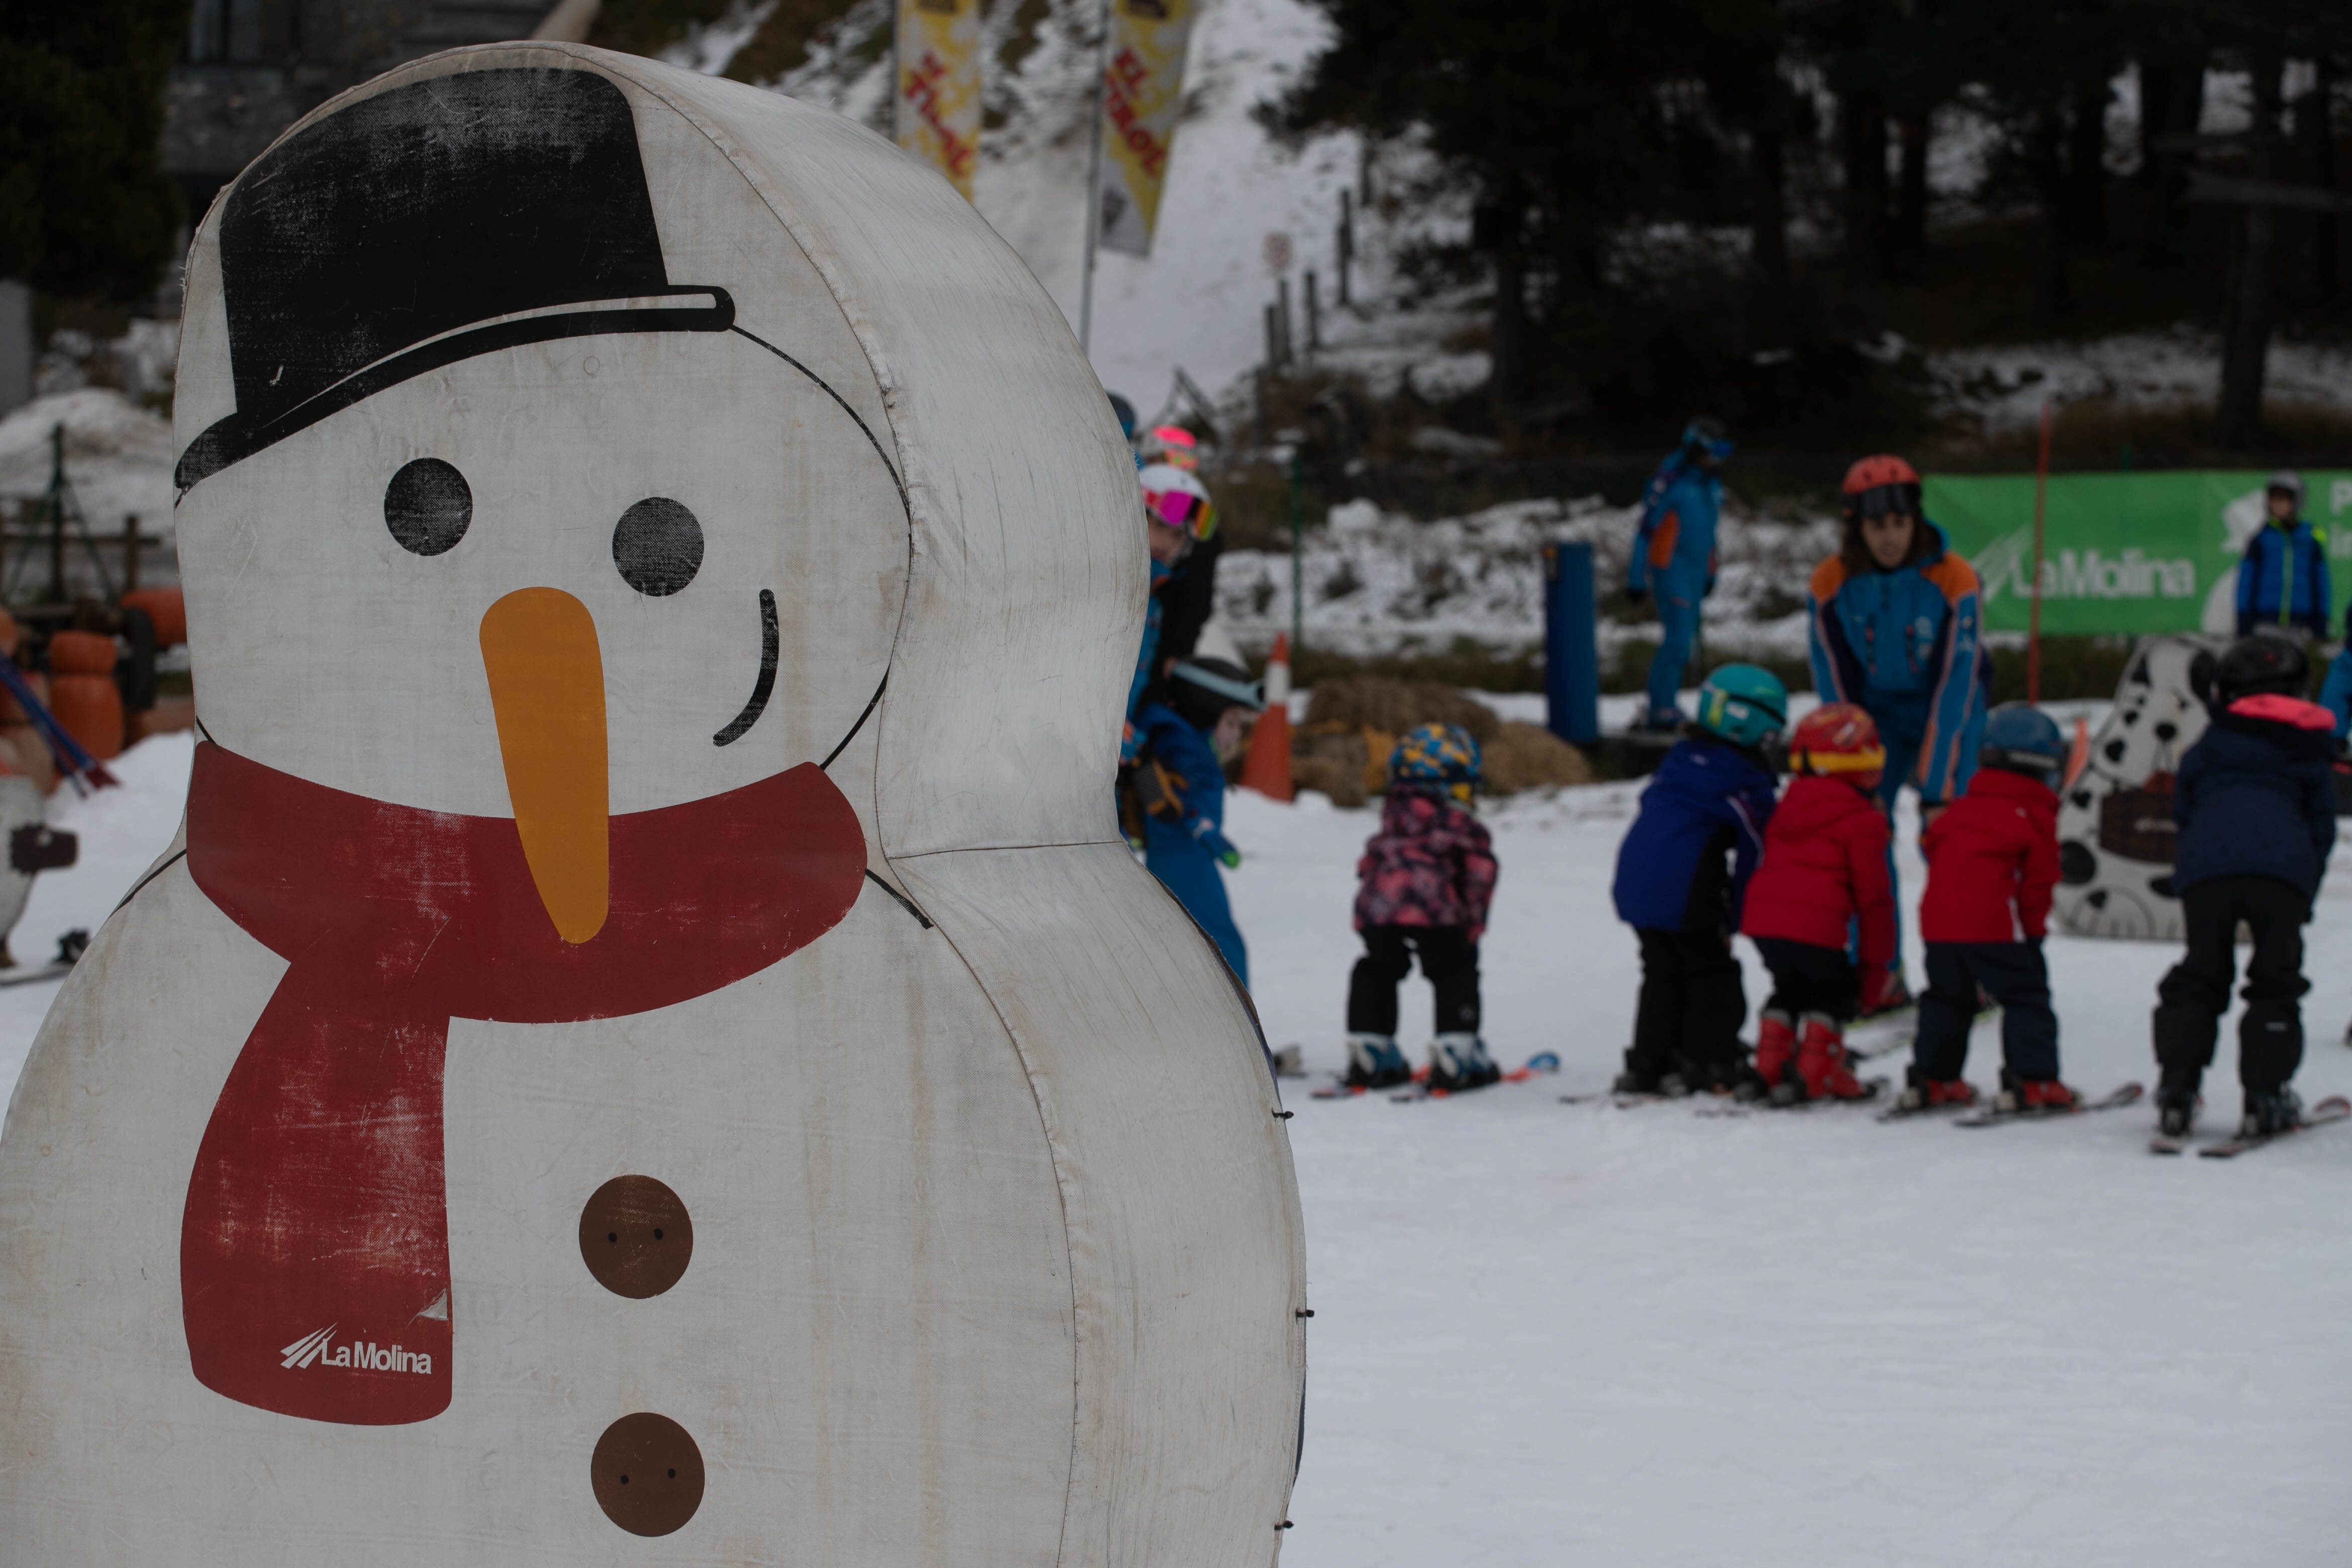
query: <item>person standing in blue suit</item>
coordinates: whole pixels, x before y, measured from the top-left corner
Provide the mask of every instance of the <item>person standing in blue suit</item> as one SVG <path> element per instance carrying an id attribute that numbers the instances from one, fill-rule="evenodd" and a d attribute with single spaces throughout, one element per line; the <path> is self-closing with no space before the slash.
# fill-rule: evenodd
<path id="1" fill-rule="evenodd" d="M 2316 639 L 2325 639 L 2334 605 L 2324 532 L 2300 517 L 2305 488 L 2298 473 L 2283 469 L 2272 474 L 2265 489 L 2266 518 L 2263 525 L 2248 542 L 2237 571 L 2235 633 L 2242 638 L 2266 626 L 2301 631 Z"/>
<path id="2" fill-rule="evenodd" d="M 1651 665 L 1646 711 L 1638 728 L 1673 733 L 1685 721 L 1676 702 L 1683 673 L 1697 649 L 1702 602 L 1713 588 L 1717 567 L 1716 540 L 1722 492 L 1720 471 L 1734 446 L 1718 421 L 1700 416 L 1690 421 L 1676 449 L 1662 462 L 1645 489 L 1637 536 L 1629 556 L 1627 593 L 1635 602 L 1654 595 L 1660 618 L 1661 641 Z"/>
<path id="3" fill-rule="evenodd" d="M 1843 479 L 1844 531 L 1840 552 L 1818 566 L 1811 583 L 1810 657 L 1816 689 L 1823 700 L 1854 703 L 1872 714 L 1887 756 L 1879 796 L 1891 816 L 1902 785 L 1914 786 L 1926 821 L 1964 792 L 1975 770 L 1989 703 L 1990 663 L 1982 643 L 1980 584 L 1972 566 L 1950 550 L 1944 532 L 1922 514 L 1920 476 L 1902 458 L 1878 454 L 1854 462 Z M 1893 966 L 1899 983 L 1886 994 L 1889 1006 L 1906 1003 L 1899 927 Z"/>

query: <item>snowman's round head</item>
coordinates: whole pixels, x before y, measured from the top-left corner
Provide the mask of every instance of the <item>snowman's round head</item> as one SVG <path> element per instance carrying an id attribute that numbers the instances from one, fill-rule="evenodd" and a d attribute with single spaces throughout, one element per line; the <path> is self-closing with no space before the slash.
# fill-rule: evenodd
<path id="1" fill-rule="evenodd" d="M 1146 582 L 1132 464 L 1067 325 L 1022 262 L 945 183 L 860 125 L 768 92 L 576 45 L 520 44 L 461 49 L 402 67 L 332 100 L 287 133 L 214 205 L 193 245 L 174 416 L 182 448 L 176 521 L 202 727 L 218 745 L 302 780 L 396 804 L 475 816 L 621 814 L 677 805 L 829 759 L 882 854 L 1110 840 L 1108 784 Z"/>
<path id="2" fill-rule="evenodd" d="M 183 429 L 204 418 L 179 461 L 177 523 L 199 658 L 202 722 L 218 743 L 312 782 L 406 805 L 478 815 L 639 810 L 696 799 L 828 756 L 864 714 L 883 678 L 903 598 L 908 520 L 894 466 L 838 371 L 865 369 L 839 312 L 805 258 L 751 242 L 740 178 L 702 137 L 646 146 L 635 105 L 597 71 L 521 67 L 426 77 L 341 101 L 279 141 L 225 195 L 199 238 L 181 393 Z"/>

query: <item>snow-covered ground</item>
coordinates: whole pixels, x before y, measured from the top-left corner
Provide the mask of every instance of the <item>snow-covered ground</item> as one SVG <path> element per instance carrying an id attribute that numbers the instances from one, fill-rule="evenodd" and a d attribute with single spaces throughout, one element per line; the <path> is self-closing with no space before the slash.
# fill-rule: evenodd
<path id="1" fill-rule="evenodd" d="M 2352 1132 L 2329 1131 L 2230 1164 L 2147 1156 L 2147 1110 L 1968 1132 L 1939 1124 L 1880 1124 L 1854 1107 L 1710 1118 L 1687 1103 L 1622 1110 L 1557 1100 L 1606 1084 L 1626 1037 L 1635 990 L 1634 942 L 1610 914 L 1608 880 L 1638 786 L 1608 784 L 1486 805 L 1504 870 L 1485 955 L 1487 1035 L 1503 1057 L 1559 1050 L 1561 1076 L 1443 1102 L 1317 1101 L 1286 1085 L 1308 1229 L 1313 1321 L 1307 1446 L 1283 1554 L 1288 1568 L 1721 1564 L 2179 1565 L 2343 1559 L 2342 1453 L 2352 1436 L 2352 1271 L 2335 1270 Z M 1227 826 L 1249 858 L 1230 879 L 1269 1037 L 1302 1043 L 1318 1071 L 1338 1068 L 1354 859 L 1373 819 L 1309 796 L 1290 806 L 1236 795 Z M 56 805 L 55 820 L 82 834 L 80 865 L 41 879 L 15 945 L 37 960 L 68 925 L 95 928 L 173 834 L 193 746 L 183 735 L 145 742 L 117 764 L 127 787 Z M 2057 939 L 2050 943 L 2069 1078 L 2095 1092 L 2148 1074 L 2147 1013 L 2170 947 Z M 2312 931 L 2308 1095 L 2352 1091 L 2352 1053 L 2337 1044 L 2352 955 L 2352 870 L 2341 858 Z M 56 984 L 0 990 L 0 1083 L 13 1082 Z M 2233 1110 L 2231 1041 L 2210 1084 L 2217 1122 Z M 1426 1040 L 1427 991 L 1407 985 L 1404 1038 Z M 1971 1076 L 1989 1084 L 1998 1054 L 1991 1027 L 1980 1029 Z"/>
<path id="2" fill-rule="evenodd" d="M 1420 521 L 1360 500 L 1330 508 L 1325 525 L 1305 533 L 1301 551 L 1306 635 L 1317 647 L 1356 656 L 1446 650 L 1459 638 L 1506 653 L 1541 646 L 1544 637 L 1542 544 L 1555 541 L 1586 542 L 1594 547 L 1596 583 L 1607 594 L 1621 584 L 1636 523 L 1636 509 L 1612 507 L 1599 496 L 1508 502 L 1462 517 Z M 1802 595 L 1813 567 L 1835 548 L 1836 522 L 1823 516 L 1790 524 L 1761 517 L 1734 501 L 1718 526 L 1719 578 L 1706 608 L 1706 646 L 1709 663 L 1727 657 L 1801 654 L 1807 643 Z M 1217 562 L 1218 618 L 1243 647 L 1260 652 L 1291 625 L 1291 566 L 1287 552 L 1235 551 Z M 1628 639 L 1657 640 L 1654 619 L 1629 626 L 1603 620 L 1597 636 L 1604 658 Z"/>
<path id="3" fill-rule="evenodd" d="M 1313 1322 L 1307 1447 L 1284 1557 L 1288 1568 L 1438 1564 L 2178 1564 L 2339 1559 L 2352 1276 L 2331 1268 L 2352 1136 L 2330 1131 L 2230 1164 L 2147 1156 L 2148 1110 L 1979 1131 L 1877 1121 L 1855 1108 L 1718 1119 L 1681 1104 L 1622 1110 L 1557 1100 L 1606 1085 L 1630 1031 L 1636 945 L 1610 912 L 1608 881 L 1639 786 L 1608 784 L 1487 807 L 1504 871 L 1484 956 L 1487 1036 L 1503 1058 L 1559 1050 L 1562 1075 L 1448 1102 L 1321 1101 L 1287 1090 L 1308 1229 Z M 1355 857 L 1373 818 L 1307 797 L 1289 807 L 1241 793 L 1227 826 L 1249 859 L 1230 880 L 1269 1038 L 1304 1043 L 1311 1068 L 1339 1068 Z M 2151 1075 L 2146 1020 L 2172 947 L 2055 938 L 2049 943 L 2069 1079 L 2095 1092 Z M 2335 1042 L 2352 998 L 2329 980 L 2352 960 L 2352 873 L 2340 859 L 2312 931 L 2308 1096 L 2352 1090 L 2352 1054 Z M 2234 1113 L 2234 1034 L 2208 1086 L 2216 1121 Z M 1427 1040 L 1427 991 L 1407 985 L 1402 1038 Z M 1979 1029 L 1970 1076 L 1989 1086 L 1998 1061 L 1997 1029 Z M 1747 952 L 1751 1005 L 1766 985 Z"/>

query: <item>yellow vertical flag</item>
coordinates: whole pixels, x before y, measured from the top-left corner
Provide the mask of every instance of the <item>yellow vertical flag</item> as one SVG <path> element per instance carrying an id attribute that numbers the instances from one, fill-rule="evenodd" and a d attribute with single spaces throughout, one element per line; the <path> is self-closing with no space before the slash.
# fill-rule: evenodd
<path id="1" fill-rule="evenodd" d="M 1110 0 L 1110 31 L 1104 54 L 1101 182 L 1097 199 L 1098 243 L 1105 248 L 1139 256 L 1149 255 L 1182 102 L 1181 88 L 1194 0 Z"/>
<path id="2" fill-rule="evenodd" d="M 979 151 L 982 114 L 980 0 L 898 0 L 897 17 L 897 58 L 894 124 L 896 142 L 938 168 L 969 200 Z"/>

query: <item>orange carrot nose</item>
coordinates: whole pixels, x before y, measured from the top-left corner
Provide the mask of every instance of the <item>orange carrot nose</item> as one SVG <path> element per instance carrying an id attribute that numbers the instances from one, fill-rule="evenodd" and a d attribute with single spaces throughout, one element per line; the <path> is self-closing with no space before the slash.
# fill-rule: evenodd
<path id="1" fill-rule="evenodd" d="M 559 590 L 536 586 L 511 593 L 493 604 L 481 621 L 479 636 L 511 804 L 523 852 L 540 897 L 562 939 L 575 945 L 593 940 L 606 921 L 609 891 L 607 738 L 601 653 L 593 617 L 583 603 Z"/>

